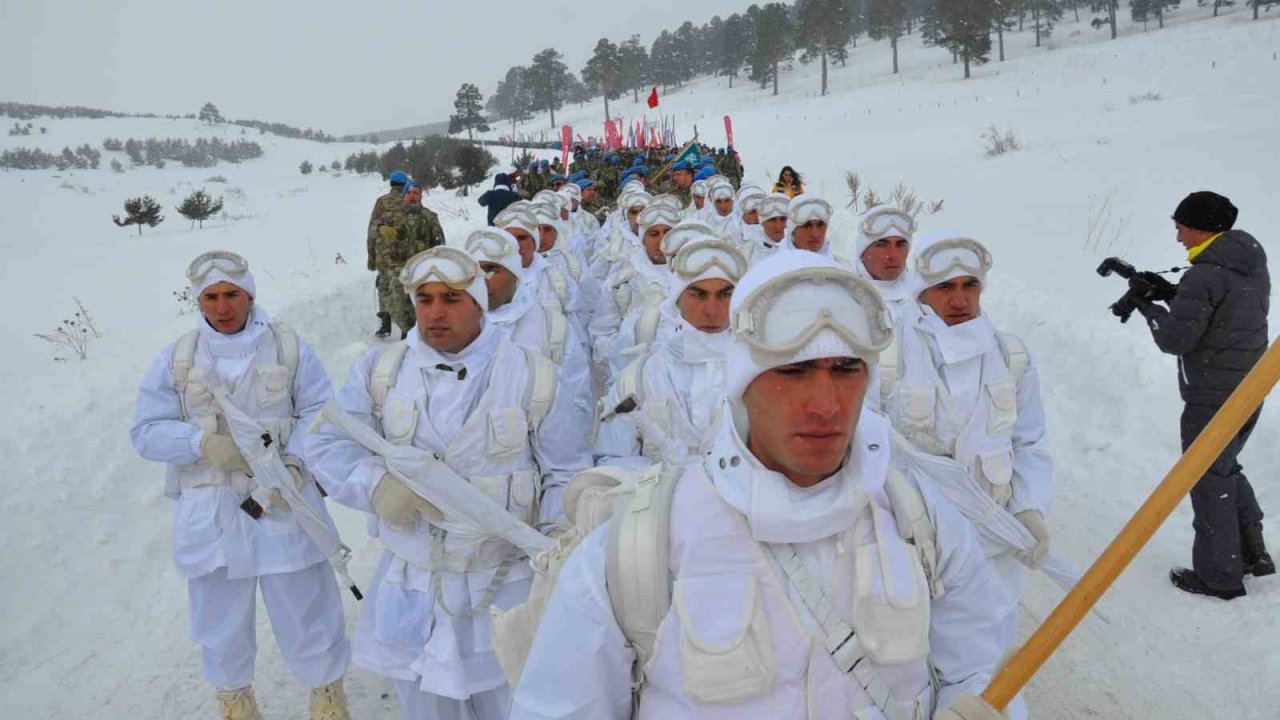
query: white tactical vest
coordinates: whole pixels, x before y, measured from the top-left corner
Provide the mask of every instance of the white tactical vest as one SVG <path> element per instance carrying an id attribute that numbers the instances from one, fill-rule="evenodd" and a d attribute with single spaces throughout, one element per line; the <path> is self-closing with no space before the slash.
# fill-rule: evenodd
<path id="1" fill-rule="evenodd" d="M 369 387 L 377 429 L 392 444 L 411 445 L 436 452 L 447 465 L 526 524 L 536 525 L 541 491 L 541 473 L 532 452 L 530 439 L 551 407 L 556 391 L 556 371 L 549 359 L 507 341 L 499 343 L 482 396 L 459 431 L 446 444 L 427 420 L 421 373 L 425 370 L 415 359 L 404 342 L 389 347 L 378 358 L 370 375 Z M 467 572 L 497 568 L 519 553 L 501 538 L 488 538 L 475 551 L 460 555 L 452 551 L 447 540 L 442 546 L 427 520 L 420 518 L 414 531 L 405 532 L 379 522 L 378 535 L 389 550 L 412 565 L 425 569 Z"/>
<path id="2" fill-rule="evenodd" d="M 653 462 L 674 462 L 700 456 L 708 449 L 717 436 L 723 413 L 721 406 L 701 409 L 709 412 L 708 421 L 700 423 L 693 419 L 692 399 L 678 389 L 669 374 L 673 369 L 652 355 L 645 355 L 632 362 L 620 373 L 610 400 L 615 400 L 614 409 L 628 398 L 633 398 L 635 406 L 633 421 L 640 436 L 643 455 Z M 701 366 L 689 366 L 688 371 L 695 373 L 692 379 L 695 393 L 699 383 L 708 383 L 709 379 L 700 376 Z M 723 363 L 716 367 L 707 367 L 704 372 L 719 372 L 723 377 Z M 680 449 L 676 456 L 672 456 L 674 446 Z"/>
<path id="3" fill-rule="evenodd" d="M 252 363 L 231 392 L 232 401 L 271 434 L 276 447 L 282 449 L 287 445 L 295 425 L 292 391 L 299 360 L 298 336 L 283 324 L 271 323 L 269 332 L 262 333 L 258 340 Z M 201 375 L 211 370 L 208 353 L 200 352 L 198 329 L 182 336 L 175 345 L 171 367 L 175 390 L 179 397 L 182 419 L 209 433 L 230 434 L 226 421 L 220 414 L 210 390 L 198 381 Z M 176 497 L 177 492 L 203 486 L 223 485 L 242 495 L 253 487 L 252 479 L 243 472 L 220 470 L 201 457 L 195 463 L 175 466 L 172 476 L 174 487 L 168 488 L 166 493 Z"/>
<path id="4" fill-rule="evenodd" d="M 926 340 L 915 329 L 905 328 L 895 334 L 894 343 L 881 356 L 880 374 L 882 407 L 896 429 L 918 447 L 932 454 L 952 457 L 969 469 L 970 474 L 997 503 L 1006 506 L 1012 496 L 1013 457 L 1012 432 L 1017 420 L 1017 391 L 1029 363 L 1025 345 L 1013 335 L 997 333 L 997 348 L 982 356 L 980 398 L 970 414 L 954 408 Z M 942 442 L 938 438 L 954 438 L 953 442 Z"/>

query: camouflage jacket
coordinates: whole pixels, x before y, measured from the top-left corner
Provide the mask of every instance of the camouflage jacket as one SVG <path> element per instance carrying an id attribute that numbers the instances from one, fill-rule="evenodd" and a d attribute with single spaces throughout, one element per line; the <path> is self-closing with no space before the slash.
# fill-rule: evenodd
<path id="1" fill-rule="evenodd" d="M 376 200 L 371 214 L 367 230 L 367 241 L 368 267 L 373 270 L 375 263 L 375 240 L 377 236 L 377 226 L 380 219 L 389 212 L 393 212 L 403 206 L 402 196 L 395 190 L 386 192 Z"/>
<path id="2" fill-rule="evenodd" d="M 375 265 L 378 270 L 398 272 L 407 260 L 422 251 L 445 243 L 445 236 L 437 215 L 424 207 L 419 210 L 405 208 L 402 204 L 398 211 L 388 213 L 378 220 L 375 244 Z M 382 227 L 394 229 L 394 238 L 380 232 Z"/>

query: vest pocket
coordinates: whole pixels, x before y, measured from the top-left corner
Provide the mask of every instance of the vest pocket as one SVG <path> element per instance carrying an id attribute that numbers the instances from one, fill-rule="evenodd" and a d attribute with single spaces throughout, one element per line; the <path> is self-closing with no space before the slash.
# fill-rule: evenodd
<path id="1" fill-rule="evenodd" d="M 507 509 L 515 516 L 531 525 L 536 519 L 537 482 L 538 472 L 526 470 L 512 473 L 509 484 Z"/>
<path id="2" fill-rule="evenodd" d="M 935 425 L 935 404 L 936 394 L 933 386 L 902 386 L 900 390 L 901 398 L 902 420 L 907 430 L 924 431 L 931 432 Z"/>
<path id="3" fill-rule="evenodd" d="M 987 425 L 988 435 L 999 436 L 1009 433 L 1015 425 L 1017 416 L 1017 408 L 1016 385 L 1010 377 L 985 385 L 989 401 Z"/>
<path id="4" fill-rule="evenodd" d="M 676 579 L 673 595 L 681 629 L 680 658 L 685 692 L 692 701 L 703 703 L 733 703 L 764 695 L 772 689 L 774 682 L 774 659 L 768 625 L 755 576 L 746 575 L 715 575 Z"/>
<path id="5" fill-rule="evenodd" d="M 929 653 L 930 595 L 929 588 L 919 556 L 915 549 L 900 541 L 901 545 L 894 553 L 878 542 L 860 546 L 856 550 L 853 595 L 853 624 L 862 647 L 876 663 L 897 664 L 923 659 Z M 910 592 L 903 592 L 910 585 Z"/>
<path id="6" fill-rule="evenodd" d="M 415 401 L 403 398 L 389 398 L 383 407 L 382 422 L 383 434 L 386 440 L 395 445 L 408 445 L 412 443 L 419 415 Z"/>
<path id="7" fill-rule="evenodd" d="M 280 365 L 263 365 L 257 367 L 255 389 L 260 407 L 265 408 L 274 408 L 289 400 L 291 394 L 290 381 L 288 369 Z"/>
<path id="8" fill-rule="evenodd" d="M 1013 461 L 1011 449 L 1003 449 L 979 455 L 976 463 L 980 480 L 983 486 L 997 503 L 1003 506 L 1008 502 L 1012 495 L 1012 487 Z"/>
<path id="9" fill-rule="evenodd" d="M 524 412 L 516 408 L 506 408 L 502 410 L 490 412 L 488 419 L 490 442 L 488 443 L 491 454 L 496 457 L 508 457 L 524 449 L 528 443 L 528 428 Z"/>

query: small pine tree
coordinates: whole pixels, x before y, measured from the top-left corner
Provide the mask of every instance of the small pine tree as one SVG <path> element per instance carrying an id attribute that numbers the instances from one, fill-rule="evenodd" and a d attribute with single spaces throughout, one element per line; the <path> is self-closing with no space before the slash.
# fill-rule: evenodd
<path id="1" fill-rule="evenodd" d="M 127 199 L 124 204 L 126 214 L 124 220 L 113 214 L 112 219 L 117 226 L 124 227 L 131 225 L 137 225 L 140 236 L 144 224 L 153 228 L 165 219 L 161 214 L 161 207 L 150 195 L 141 197 Z"/>
<path id="2" fill-rule="evenodd" d="M 200 188 L 184 199 L 177 209 L 180 214 L 192 222 L 194 228 L 198 222 L 200 228 L 204 227 L 202 222 L 222 210 L 223 204 L 222 198 L 214 198 Z"/>
<path id="3" fill-rule="evenodd" d="M 301 174 L 305 175 L 309 175 L 313 169 L 313 165 L 308 161 L 304 160 L 299 167 Z"/>
<path id="4" fill-rule="evenodd" d="M 338 160 L 333 160 L 329 167 L 332 171 L 336 172 L 342 170 L 343 164 Z"/>
<path id="5" fill-rule="evenodd" d="M 217 107 L 211 102 L 207 102 L 201 109 L 198 115 L 198 119 L 211 125 L 211 124 L 223 122 L 223 119 Z"/>

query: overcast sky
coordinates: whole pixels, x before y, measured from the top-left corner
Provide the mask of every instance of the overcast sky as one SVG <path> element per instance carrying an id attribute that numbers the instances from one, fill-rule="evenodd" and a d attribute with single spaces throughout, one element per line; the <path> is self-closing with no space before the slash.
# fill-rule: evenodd
<path id="1" fill-rule="evenodd" d="M 448 3 L 420 0 L 341 2 L 329 0 L 0 0 L 0 100 L 50 104 L 74 104 L 128 112 L 193 113 L 206 101 L 213 101 L 226 117 L 263 119 L 343 133 L 387 129 L 447 119 L 455 92 L 462 82 L 478 83 L 486 98 L 510 65 L 525 64 L 542 48 L 556 46 L 576 74 L 601 36 L 618 42 L 637 32 L 648 47 L 657 33 L 689 20 L 697 24 L 746 9 L 751 0 L 640 0 L 636 2 L 463 0 Z"/>

